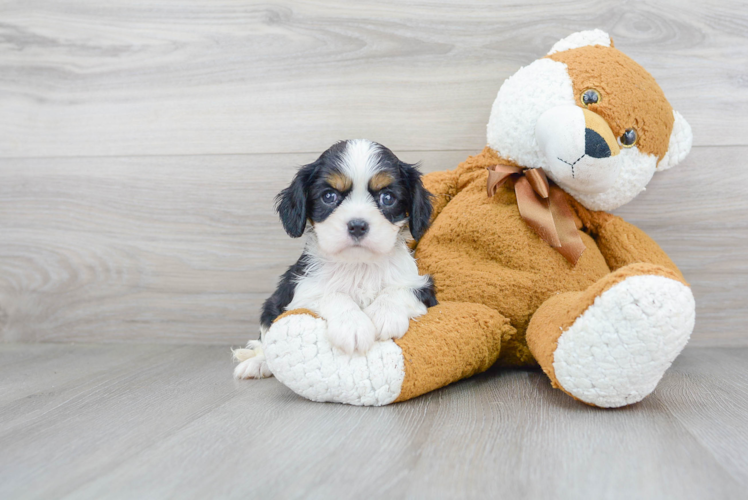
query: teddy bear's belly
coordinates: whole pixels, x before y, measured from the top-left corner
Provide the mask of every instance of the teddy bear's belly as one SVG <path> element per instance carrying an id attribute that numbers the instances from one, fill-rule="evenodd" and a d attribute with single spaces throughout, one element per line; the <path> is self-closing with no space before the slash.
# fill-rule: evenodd
<path id="1" fill-rule="evenodd" d="M 518 333 L 500 360 L 507 364 L 528 364 L 533 362 L 524 338 L 526 328 L 533 313 L 549 297 L 560 292 L 584 290 L 610 271 L 594 240 L 585 233 L 580 233 L 587 248 L 576 265 L 572 266 L 564 257 L 546 243 L 521 219 L 513 191 L 502 189 L 492 198 L 487 197 L 484 189 L 472 189 L 468 188 L 456 195 L 442 211 L 419 243 L 416 252 L 420 271 L 433 275 L 439 300 L 481 303 L 496 310 L 509 319 Z"/>

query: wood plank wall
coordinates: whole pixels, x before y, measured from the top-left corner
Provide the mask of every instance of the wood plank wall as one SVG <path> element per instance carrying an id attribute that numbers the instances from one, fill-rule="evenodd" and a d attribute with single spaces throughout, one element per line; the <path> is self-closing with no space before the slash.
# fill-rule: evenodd
<path id="1" fill-rule="evenodd" d="M 298 256 L 301 242 L 287 238 L 271 209 L 273 195 L 287 183 L 297 166 L 310 161 L 335 140 L 361 136 L 384 143 L 408 161 L 422 161 L 424 171 L 448 169 L 483 148 L 489 110 L 501 82 L 520 67 L 544 55 L 555 41 L 575 31 L 598 27 L 610 32 L 618 46 L 656 76 L 672 103 L 692 124 L 696 142 L 691 155 L 681 166 L 656 176 L 646 192 L 617 213 L 646 230 L 668 251 L 693 285 L 698 307 L 694 344 L 748 345 L 748 168 L 748 12 L 744 2 L 648 1 L 525 2 L 489 1 L 280 1 L 186 0 L 175 3 L 157 0 L 59 2 L 18 0 L 0 2 L 0 339 L 7 341 L 123 341 L 239 344 L 256 335 L 259 305 L 273 288 L 277 276 Z"/>

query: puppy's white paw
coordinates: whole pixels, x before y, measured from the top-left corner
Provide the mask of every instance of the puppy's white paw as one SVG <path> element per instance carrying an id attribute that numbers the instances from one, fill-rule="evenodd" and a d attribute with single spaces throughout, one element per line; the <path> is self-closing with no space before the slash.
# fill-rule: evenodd
<path id="1" fill-rule="evenodd" d="M 272 373 L 269 368 L 264 353 L 262 352 L 243 361 L 236 366 L 234 370 L 234 377 L 237 379 L 258 379 L 271 377 Z"/>
<path id="2" fill-rule="evenodd" d="M 253 357 L 263 354 L 263 350 L 261 341 L 257 340 L 253 340 L 248 342 L 246 348 L 242 349 L 233 349 L 232 352 L 234 361 L 241 362 Z"/>
<path id="3" fill-rule="evenodd" d="M 370 349 L 376 340 L 376 329 L 370 318 L 360 309 L 348 309 L 327 319 L 328 333 L 328 338 L 331 344 L 340 349 L 347 354 L 351 354 L 356 351 L 363 353 Z"/>
<path id="4" fill-rule="evenodd" d="M 364 311 L 372 321 L 377 332 L 376 337 L 377 340 L 382 340 L 399 339 L 406 333 L 409 327 L 409 316 L 407 311 L 404 307 L 398 306 L 386 301 L 375 301 L 364 310 Z"/>

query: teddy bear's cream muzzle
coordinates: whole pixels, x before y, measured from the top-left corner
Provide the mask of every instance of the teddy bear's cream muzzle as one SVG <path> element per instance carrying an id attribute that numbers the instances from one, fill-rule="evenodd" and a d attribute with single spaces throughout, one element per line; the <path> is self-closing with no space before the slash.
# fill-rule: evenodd
<path id="1" fill-rule="evenodd" d="M 591 194 L 604 192 L 613 185 L 620 171 L 620 163 L 617 158 L 620 152 L 620 148 L 612 131 L 603 118 L 591 111 L 575 105 L 559 105 L 551 108 L 542 114 L 537 122 L 535 130 L 536 138 L 541 150 L 546 157 L 548 168 L 544 169 L 550 178 L 563 187 L 579 192 Z"/>

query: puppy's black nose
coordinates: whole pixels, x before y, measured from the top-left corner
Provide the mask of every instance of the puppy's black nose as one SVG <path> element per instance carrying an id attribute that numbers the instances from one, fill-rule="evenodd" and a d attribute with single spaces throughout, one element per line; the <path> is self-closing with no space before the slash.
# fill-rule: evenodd
<path id="1" fill-rule="evenodd" d="M 367 233 L 369 229 L 369 225 L 366 221 L 359 219 L 355 219 L 350 221 L 349 221 L 347 225 L 348 229 L 348 233 L 354 238 L 359 239 L 363 237 Z"/>
<path id="2" fill-rule="evenodd" d="M 611 150 L 607 143 L 599 133 L 589 128 L 585 128 L 585 151 L 586 155 L 595 158 L 606 158 L 611 156 Z"/>

